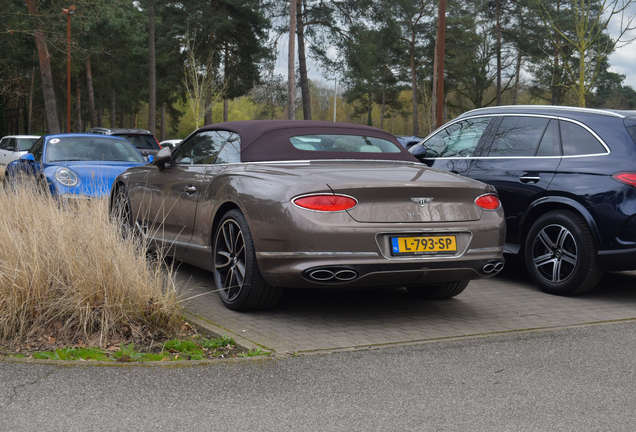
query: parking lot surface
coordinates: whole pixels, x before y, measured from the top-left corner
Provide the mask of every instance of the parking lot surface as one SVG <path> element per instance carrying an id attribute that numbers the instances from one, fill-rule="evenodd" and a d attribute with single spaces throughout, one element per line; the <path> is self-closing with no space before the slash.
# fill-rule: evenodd
<path id="1" fill-rule="evenodd" d="M 272 310 L 252 312 L 234 312 L 225 308 L 214 291 L 213 274 L 182 264 L 178 269 L 177 279 L 186 299 L 186 308 L 195 322 L 201 323 L 218 333 L 235 337 L 240 344 L 249 347 L 261 346 L 278 354 L 388 346 L 511 332 L 569 327 L 593 323 L 636 319 L 636 272 L 606 273 L 596 289 L 582 296 L 572 297 L 559 297 L 543 293 L 530 282 L 524 270 L 517 266 L 510 266 L 501 274 L 491 279 L 472 281 L 463 293 L 452 299 L 428 301 L 414 299 L 403 289 L 332 292 L 287 290 L 278 306 Z"/>

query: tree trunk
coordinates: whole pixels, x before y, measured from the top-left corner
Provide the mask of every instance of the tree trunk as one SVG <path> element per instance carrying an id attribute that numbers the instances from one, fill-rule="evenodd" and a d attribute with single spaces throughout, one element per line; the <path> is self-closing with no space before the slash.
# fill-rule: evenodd
<path id="1" fill-rule="evenodd" d="M 160 118 L 161 122 L 161 132 L 160 141 L 164 141 L 166 138 L 166 127 L 165 118 L 166 104 L 164 101 L 161 106 L 161 114 Z"/>
<path id="2" fill-rule="evenodd" d="M 86 60 L 87 89 L 88 91 L 88 99 L 90 115 L 91 127 L 98 126 L 97 113 L 95 108 L 94 91 L 93 85 L 91 65 L 90 60 L 90 56 Z"/>
<path id="3" fill-rule="evenodd" d="M 521 65 L 522 56 L 521 51 L 518 51 L 516 66 L 515 81 L 512 98 L 512 105 L 516 105 L 517 104 L 517 100 L 519 88 L 520 79 Z"/>
<path id="4" fill-rule="evenodd" d="M 579 107 L 585 107 L 586 102 L 585 73 L 585 53 L 582 49 L 579 53 L 579 81 L 576 88 L 579 98 Z"/>
<path id="5" fill-rule="evenodd" d="M 76 116 L 77 114 L 76 123 L 76 132 L 80 133 L 83 132 L 82 124 L 81 103 L 81 88 L 80 81 L 76 79 Z"/>
<path id="6" fill-rule="evenodd" d="M 383 83 L 382 101 L 380 115 L 380 129 L 384 129 L 384 116 L 386 100 L 386 83 Z"/>
<path id="7" fill-rule="evenodd" d="M 370 94 L 368 94 L 368 114 L 367 125 L 369 126 L 373 126 L 372 117 L 372 110 L 373 102 L 372 95 Z"/>
<path id="8" fill-rule="evenodd" d="M 555 40 L 556 48 L 555 46 L 554 66 L 552 78 L 552 96 L 551 105 L 558 105 L 558 94 L 559 90 L 558 85 L 558 81 L 560 80 L 559 73 L 559 52 L 558 48 L 560 44 L 560 39 L 558 31 L 555 36 Z M 560 9 L 560 1 L 557 1 L 557 13 Z"/>
<path id="9" fill-rule="evenodd" d="M 303 118 L 306 120 L 312 120 L 310 93 L 307 74 L 306 60 L 304 36 L 304 26 L 302 14 L 303 8 L 303 0 L 297 0 L 297 22 L 298 44 L 299 68 L 301 84 L 303 111 Z"/>
<path id="10" fill-rule="evenodd" d="M 413 125 L 413 135 L 417 136 L 419 133 L 418 112 L 417 89 L 416 73 L 415 58 L 415 45 L 416 41 L 415 36 L 416 36 L 414 31 L 412 31 L 410 49 L 411 74 L 412 94 Z"/>
<path id="11" fill-rule="evenodd" d="M 288 119 L 295 119 L 295 54 L 296 26 L 296 17 L 297 1 L 292 0 L 290 8 L 289 44 L 288 63 Z"/>
<path id="12" fill-rule="evenodd" d="M 31 135 L 32 129 L 33 107 L 34 88 L 35 78 L 35 65 L 32 70 L 31 89 L 30 88 L 29 102 L 29 106 L 27 126 L 27 135 Z"/>
<path id="13" fill-rule="evenodd" d="M 103 125 L 103 115 L 101 107 L 97 112 L 97 125 L 98 127 L 102 127 Z"/>
<path id="14" fill-rule="evenodd" d="M 156 65 L 155 42 L 154 13 L 154 5 L 151 1 L 149 9 L 149 32 L 148 34 L 149 40 L 148 44 L 149 48 L 149 111 L 148 130 L 155 135 L 156 125 Z"/>
<path id="15" fill-rule="evenodd" d="M 116 126 L 116 94 L 114 88 L 111 91 L 111 99 L 110 118 L 111 128 L 115 128 Z"/>
<path id="16" fill-rule="evenodd" d="M 227 77 L 228 77 L 230 72 L 228 64 L 229 64 L 229 51 L 226 43 L 225 47 L 225 51 L 224 72 L 224 79 L 226 84 L 228 81 Z M 226 122 L 228 121 L 228 115 L 229 117 L 228 108 L 229 108 L 227 95 L 224 97 L 223 112 L 223 121 Z M 227 84 L 224 90 L 227 94 Z"/>
<path id="17" fill-rule="evenodd" d="M 60 126 L 56 106 L 56 102 L 53 83 L 50 59 L 43 30 L 42 31 L 41 25 L 35 33 L 35 38 L 38 51 L 42 81 L 44 102 L 47 119 L 47 129 L 48 133 L 53 134 L 60 133 Z M 36 18 L 39 14 L 35 0 L 26 0 L 27 6 L 30 14 Z"/>
<path id="18" fill-rule="evenodd" d="M 204 105 L 206 111 L 204 115 L 204 125 L 208 125 L 212 124 L 212 109 L 211 107 L 212 99 L 211 95 L 212 89 L 210 86 L 206 92 L 205 98 Z M 162 107 L 162 111 L 164 109 L 163 105 Z"/>
<path id="19" fill-rule="evenodd" d="M 497 65 L 497 80 L 496 101 L 496 105 L 500 106 L 502 102 L 501 97 L 501 47 L 501 38 L 500 15 L 500 0 L 495 0 L 496 12 L 496 43 Z"/>
<path id="20" fill-rule="evenodd" d="M 432 94 L 431 101 L 432 99 L 431 108 L 431 125 L 430 123 L 429 133 L 433 132 L 436 126 L 436 115 L 437 93 L 438 65 L 438 51 L 439 29 L 439 25 L 436 34 L 435 46 L 434 57 L 434 65 L 432 83 Z"/>

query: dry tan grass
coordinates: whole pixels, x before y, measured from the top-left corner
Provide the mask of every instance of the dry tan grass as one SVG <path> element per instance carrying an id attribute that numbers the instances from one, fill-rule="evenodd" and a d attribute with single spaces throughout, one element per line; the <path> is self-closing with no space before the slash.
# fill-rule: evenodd
<path id="1" fill-rule="evenodd" d="M 14 345 L 36 335 L 54 330 L 56 335 L 66 335 L 69 342 L 80 340 L 102 346 L 124 334 L 139 336 L 172 332 L 179 323 L 181 310 L 172 271 L 147 262 L 144 248 L 130 240 L 123 240 L 116 226 L 109 218 L 107 200 L 82 201 L 72 205 L 63 204 L 37 191 L 36 187 L 22 187 L 15 192 L 0 191 L 0 344 Z"/>

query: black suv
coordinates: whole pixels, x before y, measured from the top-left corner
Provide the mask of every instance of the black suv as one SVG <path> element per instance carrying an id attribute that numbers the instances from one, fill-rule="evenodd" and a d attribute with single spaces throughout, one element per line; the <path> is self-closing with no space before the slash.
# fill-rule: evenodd
<path id="1" fill-rule="evenodd" d="M 636 270 L 636 111 L 603 110 L 552 106 L 503 106 L 472 110 L 445 125 L 411 148 L 410 152 L 426 165 L 459 174 L 491 184 L 497 188 L 506 215 L 507 227 L 505 252 L 522 256 L 530 276 L 545 292 L 562 295 L 572 295 L 587 292 L 597 284 L 604 270 Z"/>
<path id="2" fill-rule="evenodd" d="M 108 128 L 100 127 L 94 127 L 87 130 L 87 133 L 110 135 L 122 137 L 132 143 L 135 148 L 145 157 L 149 155 L 155 155 L 161 148 L 157 139 L 150 131 L 141 129 Z"/>

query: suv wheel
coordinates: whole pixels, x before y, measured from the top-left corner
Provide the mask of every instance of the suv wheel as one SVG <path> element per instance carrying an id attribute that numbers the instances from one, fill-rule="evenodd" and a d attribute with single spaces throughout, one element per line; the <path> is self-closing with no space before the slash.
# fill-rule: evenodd
<path id="1" fill-rule="evenodd" d="M 525 263 L 531 277 L 538 286 L 545 292 L 557 295 L 573 295 L 585 293 L 595 287 L 602 275 L 603 271 L 597 261 L 597 249 L 590 229 L 585 220 L 577 214 L 569 211 L 551 211 L 540 217 L 532 226 L 527 236 L 525 244 Z"/>

